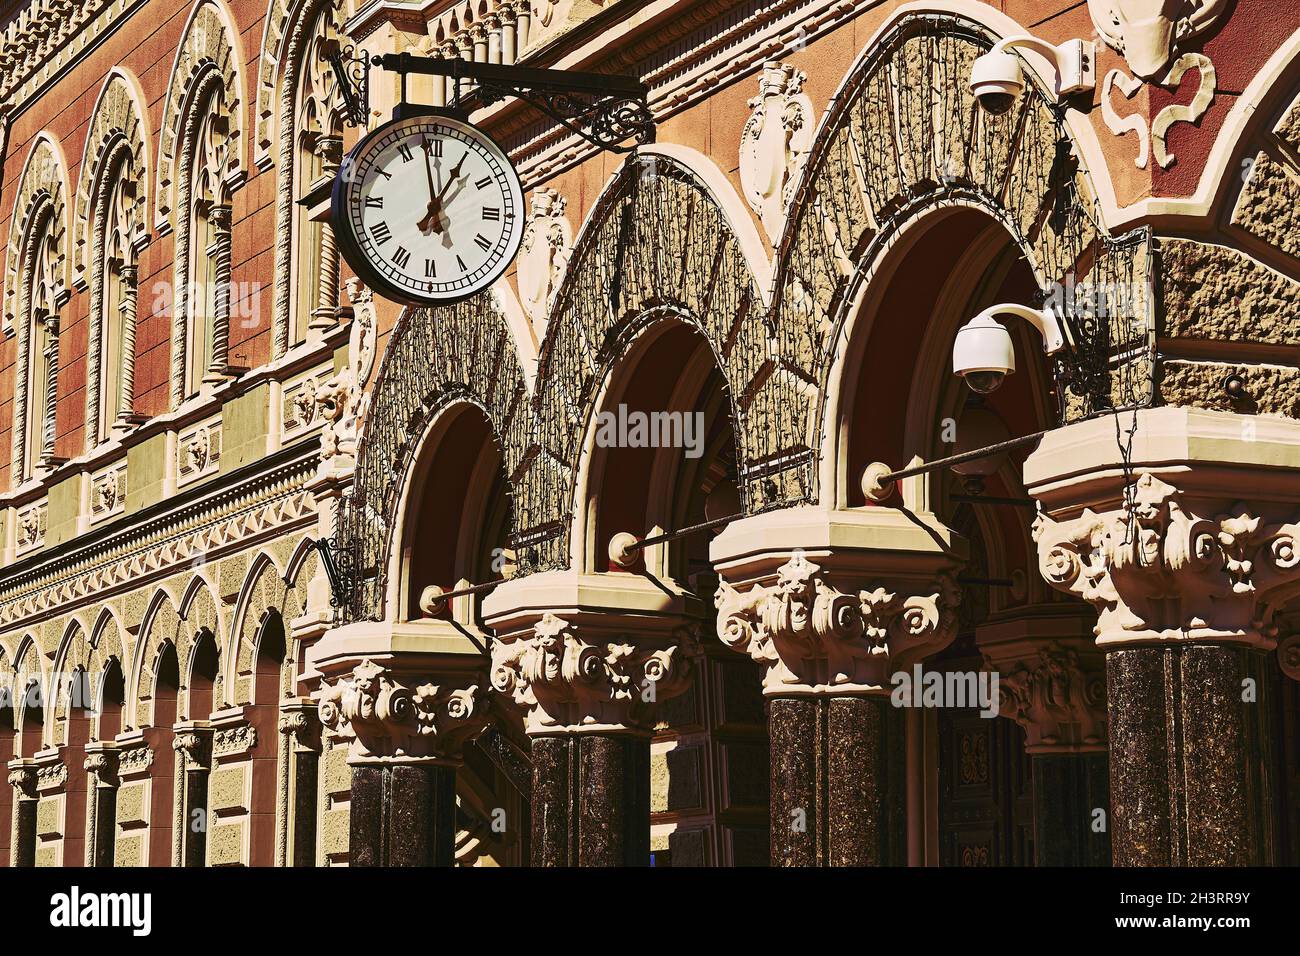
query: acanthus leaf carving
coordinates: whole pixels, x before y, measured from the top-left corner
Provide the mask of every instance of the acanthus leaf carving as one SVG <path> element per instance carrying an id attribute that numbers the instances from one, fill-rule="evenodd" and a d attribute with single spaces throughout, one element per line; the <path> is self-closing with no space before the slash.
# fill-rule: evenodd
<path id="1" fill-rule="evenodd" d="M 585 638 L 567 621 L 547 611 L 533 627 L 531 635 L 513 640 L 499 640 L 494 643 L 491 682 L 496 691 L 508 697 L 524 713 L 526 730 L 533 734 L 562 731 L 648 729 L 653 704 L 674 696 L 686 688 L 695 639 L 685 628 L 677 630 L 676 642 L 667 646 L 643 647 L 624 641 Z"/>
<path id="2" fill-rule="evenodd" d="M 721 580 L 715 596 L 718 634 L 723 643 L 765 666 L 764 691 L 766 695 L 876 693 L 887 687 L 891 670 L 942 648 L 955 636 L 958 589 L 949 576 L 940 574 L 933 593 L 902 596 L 897 589 L 879 587 L 852 595 L 838 590 L 825 580 L 822 568 L 797 552 L 779 569 L 772 585 L 756 584 L 746 593 Z"/>
<path id="3" fill-rule="evenodd" d="M 1079 597 L 1098 609 L 1097 638 L 1103 643 L 1173 640 L 1216 640 L 1272 648 L 1278 627 L 1273 619 L 1280 605 L 1300 591 L 1300 554 L 1295 546 L 1300 524 L 1291 522 L 1267 523 L 1245 502 L 1208 519 L 1195 514 L 1177 488 L 1146 472 L 1125 491 L 1129 506 L 1101 513 L 1086 508 L 1079 517 L 1058 522 L 1041 511 L 1033 525 L 1041 574 L 1051 586 Z"/>
<path id="4" fill-rule="evenodd" d="M 410 687 L 385 667 L 367 658 L 333 684 L 323 683 L 319 696 L 318 715 L 321 723 L 337 736 L 349 740 L 349 763 L 416 762 L 456 762 L 463 744 L 486 726 L 489 707 L 484 690 L 477 685 L 462 687 L 424 682 Z"/>

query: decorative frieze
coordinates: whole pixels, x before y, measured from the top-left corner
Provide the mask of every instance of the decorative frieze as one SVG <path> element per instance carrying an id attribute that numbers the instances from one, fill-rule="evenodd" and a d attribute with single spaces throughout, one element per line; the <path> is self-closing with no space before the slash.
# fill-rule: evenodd
<path id="1" fill-rule="evenodd" d="M 122 461 L 104 469 L 92 476 L 89 506 L 90 520 L 93 524 L 122 513 L 125 507 L 126 487 L 126 462 Z"/>
<path id="2" fill-rule="evenodd" d="M 244 754 L 252 750 L 257 745 L 257 730 L 249 724 L 244 723 L 233 726 L 220 728 L 213 733 L 212 744 L 212 755 L 214 759 Z"/>
<path id="3" fill-rule="evenodd" d="M 56 760 L 36 766 L 36 790 L 42 793 L 60 789 L 67 783 L 68 775 L 68 769 L 64 761 Z"/>
<path id="4" fill-rule="evenodd" d="M 405 683 L 392 671 L 368 658 L 354 667 L 350 673 L 331 684 L 323 681 L 319 697 L 318 713 L 321 723 L 336 735 L 349 741 L 349 764 L 457 762 L 462 744 L 486 725 L 488 705 L 484 691 L 478 685 L 456 686 L 445 683 Z"/>
<path id="5" fill-rule="evenodd" d="M 1126 489 L 1127 505 L 1098 513 L 1086 508 L 1079 517 L 1059 522 L 1040 512 L 1033 526 L 1041 573 L 1048 583 L 1093 605 L 1099 613 L 1095 631 L 1100 645 L 1168 641 L 1214 641 L 1273 648 L 1277 631 L 1274 614 L 1300 588 L 1300 554 L 1296 541 L 1300 523 L 1265 521 L 1256 507 L 1242 501 L 1225 512 L 1202 516 L 1177 488 L 1145 472 Z"/>
<path id="6" fill-rule="evenodd" d="M 695 640 L 686 628 L 678 628 L 674 644 L 639 646 L 628 639 L 611 641 L 603 636 L 585 639 L 579 628 L 547 611 L 527 635 L 513 640 L 498 640 L 493 643 L 491 681 L 495 690 L 509 698 L 524 713 L 525 729 L 532 735 L 566 732 L 635 730 L 648 728 L 652 705 L 685 690 Z"/>
<path id="7" fill-rule="evenodd" d="M 748 592 L 741 592 L 722 579 L 715 595 L 718 635 L 725 645 L 746 654 L 765 667 L 764 692 L 767 696 L 822 696 L 888 692 L 889 676 L 904 655 L 914 660 L 944 648 L 955 636 L 959 590 L 950 575 L 938 575 L 932 592 L 907 595 L 894 588 L 878 587 L 849 595 L 828 583 L 821 567 L 797 552 L 778 569 L 776 581 L 770 585 L 755 584 Z"/>
<path id="8" fill-rule="evenodd" d="M 117 752 L 117 772 L 120 777 L 127 778 L 147 774 L 154 763 L 154 752 L 149 746 L 139 746 Z"/>

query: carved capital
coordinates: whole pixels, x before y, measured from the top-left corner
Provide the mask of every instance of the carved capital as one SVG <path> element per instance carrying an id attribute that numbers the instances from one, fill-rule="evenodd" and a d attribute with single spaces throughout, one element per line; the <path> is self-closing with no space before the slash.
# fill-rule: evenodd
<path id="1" fill-rule="evenodd" d="M 561 732 L 646 730 L 651 726 L 652 705 L 680 693 L 686 686 L 696 642 L 687 627 L 677 628 L 674 643 L 640 646 L 629 641 L 596 637 L 585 639 L 581 629 L 547 611 L 533 627 L 530 634 L 515 639 L 494 641 L 491 679 L 494 689 L 506 696 L 524 713 L 526 730 L 532 735 Z"/>
<path id="2" fill-rule="evenodd" d="M 489 706 L 484 692 L 477 684 L 464 687 L 428 682 L 409 687 L 387 668 L 368 659 L 331 685 L 323 682 L 319 696 L 318 715 L 323 726 L 349 741 L 349 763 L 457 762 L 463 743 L 486 725 Z"/>
<path id="3" fill-rule="evenodd" d="M 1170 641 L 1224 641 L 1272 649 L 1277 631 L 1274 616 L 1281 605 L 1300 592 L 1300 523 L 1265 521 L 1249 503 L 1238 503 L 1222 514 L 1200 515 L 1176 488 L 1148 473 L 1128 487 L 1127 506 L 1100 513 L 1087 509 L 1077 518 L 1059 522 L 1040 512 L 1033 526 L 1041 573 L 1051 586 L 1084 599 L 1099 612 L 1095 633 L 1100 645 Z"/>
<path id="4" fill-rule="evenodd" d="M 101 786 L 114 787 L 118 785 L 118 756 L 115 750 L 99 750 L 87 754 L 84 763 L 84 768 Z"/>
<path id="5" fill-rule="evenodd" d="M 950 576 L 938 575 L 932 592 L 908 595 L 882 586 L 853 595 L 839 590 L 826 581 L 821 567 L 797 553 L 778 569 L 776 582 L 766 586 L 757 583 L 745 594 L 722 580 L 715 595 L 718 634 L 723 643 L 765 665 L 764 691 L 768 696 L 852 694 L 884 690 L 891 670 L 941 649 L 953 639 L 957 622 L 955 612 L 959 591 Z"/>
<path id="6" fill-rule="evenodd" d="M 1030 753 L 1100 752 L 1107 748 L 1106 690 L 1103 655 L 1053 642 L 1038 646 L 1035 654 L 1026 646 L 1017 654 L 995 658 L 986 653 L 984 659 L 985 669 L 998 674 L 999 715 L 1013 719 L 1026 732 L 1026 751 Z"/>
<path id="7" fill-rule="evenodd" d="M 29 799 L 34 799 L 37 795 L 37 774 L 35 766 L 24 766 L 11 769 L 8 776 L 8 782 L 20 796 Z"/>
<path id="8" fill-rule="evenodd" d="M 1280 641 L 1277 648 L 1278 661 L 1280 669 L 1285 676 L 1293 680 L 1300 681 L 1300 633 L 1292 633 Z"/>
<path id="9" fill-rule="evenodd" d="M 209 735 L 195 730 L 182 730 L 177 732 L 173 738 L 172 745 L 185 770 L 199 770 L 208 768 L 211 750 Z"/>

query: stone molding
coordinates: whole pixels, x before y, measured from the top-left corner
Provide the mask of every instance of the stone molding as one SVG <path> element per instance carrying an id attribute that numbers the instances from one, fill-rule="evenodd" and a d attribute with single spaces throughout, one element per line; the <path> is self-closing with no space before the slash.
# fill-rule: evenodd
<path id="1" fill-rule="evenodd" d="M 1041 573 L 1051 586 L 1085 600 L 1099 611 L 1095 632 L 1099 645 L 1130 644 L 1170 641 L 1227 642 L 1272 649 L 1278 629 L 1273 617 L 1284 602 L 1300 592 L 1300 523 L 1263 519 L 1260 505 L 1241 501 L 1226 510 L 1204 512 L 1178 488 L 1146 471 L 1128 485 L 1119 506 L 1098 512 L 1086 507 L 1077 518 L 1057 521 L 1041 511 L 1033 526 Z"/>
<path id="2" fill-rule="evenodd" d="M 318 713 L 321 723 L 339 737 L 349 740 L 349 764 L 404 763 L 458 763 L 461 746 L 487 724 L 489 707 L 484 690 L 477 683 L 459 687 L 454 683 L 403 679 L 390 668 L 367 658 L 332 684 L 323 681 L 319 695 Z"/>
<path id="3" fill-rule="evenodd" d="M 29 799 L 35 799 L 37 795 L 37 772 L 35 766 L 23 766 L 15 767 L 11 766 L 8 775 L 8 782 L 20 796 Z"/>
<path id="4" fill-rule="evenodd" d="M 1106 752 L 1108 742 L 1104 656 L 1095 650 L 1087 638 L 1070 641 L 1026 642 L 983 652 L 984 668 L 999 675 L 999 715 L 1015 721 L 1025 732 L 1027 754 Z"/>
<path id="5" fill-rule="evenodd" d="M 206 728 L 182 726 L 177 727 L 172 741 L 172 745 L 184 770 L 189 771 L 207 770 L 210 765 L 211 755 L 212 733 Z"/>
<path id="6" fill-rule="evenodd" d="M 850 595 L 830 584 L 822 567 L 797 551 L 778 569 L 774 584 L 756 584 L 744 593 L 722 579 L 715 595 L 718 635 L 725 645 L 748 655 L 766 668 L 763 680 L 765 696 L 833 696 L 888 692 L 889 676 L 904 656 L 918 660 L 945 647 L 956 634 L 959 589 L 951 576 L 942 573 L 933 580 L 933 590 L 907 595 L 900 588 L 880 586 Z"/>
<path id="7" fill-rule="evenodd" d="M 653 704 L 682 692 L 686 686 L 695 640 L 688 627 L 679 628 L 674 644 L 639 646 L 630 634 L 623 638 L 606 639 L 605 635 L 585 633 L 584 629 L 547 611 L 532 628 L 532 635 L 493 643 L 491 680 L 494 690 L 510 699 L 524 714 L 525 728 L 530 735 L 600 731 L 632 731 L 649 728 Z"/>

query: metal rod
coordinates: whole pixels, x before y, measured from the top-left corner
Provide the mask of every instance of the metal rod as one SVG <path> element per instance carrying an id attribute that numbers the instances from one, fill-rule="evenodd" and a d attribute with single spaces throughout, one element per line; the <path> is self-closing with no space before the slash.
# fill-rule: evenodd
<path id="1" fill-rule="evenodd" d="M 985 447 L 912 467 L 890 472 L 877 478 L 882 485 L 954 465 L 989 457 L 995 454 L 1037 441 L 1047 434 L 1047 430 L 1038 432 Z"/>
<path id="2" fill-rule="evenodd" d="M 465 587 L 442 593 L 437 600 L 444 601 L 457 597 L 476 594 L 491 590 L 500 584 L 504 582 L 504 578 Z"/>
<path id="3" fill-rule="evenodd" d="M 371 61 L 375 66 L 404 74 L 413 73 L 524 87 L 539 91 L 644 96 L 649 92 L 647 86 L 637 78 L 622 75 L 563 70 L 529 68 L 509 65 L 467 61 L 459 58 L 441 58 L 400 53 L 378 55 Z"/>
<path id="4" fill-rule="evenodd" d="M 970 494 L 951 494 L 950 499 L 954 501 L 975 504 L 985 504 L 999 506 L 1005 506 L 1031 508 L 1036 508 L 1037 502 L 1031 498 L 1024 498 L 993 496 Z"/>
<path id="5" fill-rule="evenodd" d="M 625 550 L 629 552 L 639 551 L 650 546 L 674 540 L 729 523 L 745 516 L 743 512 L 710 520 L 670 532 L 666 532 L 647 537 L 627 546 Z"/>

